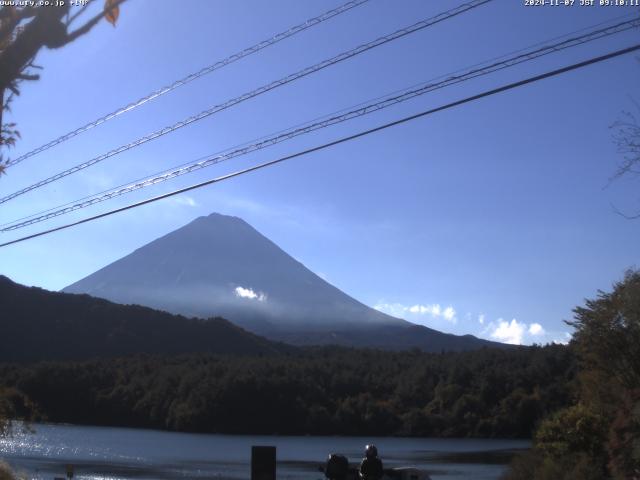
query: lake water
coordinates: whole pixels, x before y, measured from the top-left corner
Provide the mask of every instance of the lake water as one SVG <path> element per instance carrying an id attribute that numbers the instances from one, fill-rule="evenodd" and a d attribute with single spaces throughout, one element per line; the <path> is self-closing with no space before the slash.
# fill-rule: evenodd
<path id="1" fill-rule="evenodd" d="M 332 437 L 242 436 L 173 433 L 151 430 L 39 424 L 32 426 L 34 433 L 15 432 L 12 438 L 0 439 L 0 457 L 29 478 L 49 480 L 65 476 L 65 464 L 72 463 L 75 469 L 74 480 L 185 479 L 248 479 L 250 475 L 250 453 L 252 445 L 273 445 L 277 447 L 278 479 L 317 480 L 325 477 L 317 470 L 330 452 L 344 453 L 353 464 L 360 461 L 365 443 L 376 443 L 385 467 L 414 466 L 428 471 L 433 480 L 497 480 L 514 452 L 530 447 L 528 441 L 499 440 Z"/>

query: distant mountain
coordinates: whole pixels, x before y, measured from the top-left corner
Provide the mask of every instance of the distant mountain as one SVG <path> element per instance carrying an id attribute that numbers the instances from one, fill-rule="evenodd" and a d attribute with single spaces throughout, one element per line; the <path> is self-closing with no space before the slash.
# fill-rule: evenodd
<path id="1" fill-rule="evenodd" d="M 235 217 L 213 214 L 207 217 L 200 217 L 187 225 L 144 246 L 132 253 L 64 289 L 67 293 L 83 293 L 125 304 L 136 303 L 191 316 L 206 317 L 218 315 L 231 319 L 235 323 L 263 333 L 278 327 L 309 330 L 338 326 L 389 325 L 406 323 L 368 307 L 345 294 L 316 275 L 242 220 Z"/>
<path id="2" fill-rule="evenodd" d="M 333 344 L 401 349 L 417 347 L 427 351 L 474 349 L 485 345 L 501 345 L 474 337 L 449 335 L 390 316 L 362 304 L 313 273 L 244 221 L 235 217 L 212 214 L 200 218 L 152 242 L 64 289 L 67 293 L 84 293 L 124 304 L 140 304 L 174 313 L 203 318 L 221 316 L 242 327 L 264 336 L 297 344 Z"/>
<path id="3" fill-rule="evenodd" d="M 191 352 L 203 352 L 233 354 L 269 354 L 288 351 L 291 347 L 269 341 L 242 329 L 221 318 L 213 318 L 206 320 L 190 319 L 140 306 L 126 306 L 84 295 L 73 295 L 20 285 L 0 275 L 0 362 L 23 362 L 46 360 L 71 360 L 119 356 L 144 353 L 153 354 L 175 354 Z"/>

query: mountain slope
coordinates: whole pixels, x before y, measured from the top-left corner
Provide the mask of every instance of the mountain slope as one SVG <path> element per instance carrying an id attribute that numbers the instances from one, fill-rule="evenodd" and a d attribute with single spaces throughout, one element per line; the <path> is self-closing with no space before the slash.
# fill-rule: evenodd
<path id="1" fill-rule="evenodd" d="M 268 354 L 287 350 L 291 347 L 270 342 L 246 331 L 221 318 L 214 318 L 207 320 L 189 319 L 139 306 L 125 306 L 84 295 L 75 295 L 47 291 L 42 289 L 20 285 L 0 275 L 0 303 L 2 311 L 0 318 L 0 361 L 11 362 L 81 359 L 117 356 L 142 353 L 155 354 L 175 354 L 191 352 L 201 352 L 243 354 Z"/>
<path id="2" fill-rule="evenodd" d="M 469 336 L 462 337 L 445 334 L 392 317 L 360 303 L 313 273 L 240 218 L 213 214 L 196 220 L 148 244 L 64 289 L 68 293 L 85 293 L 123 304 L 140 304 L 174 313 L 200 317 L 221 316 L 258 334 L 296 344 L 335 344 L 391 348 L 420 348 L 431 351 L 468 349 L 495 344 Z"/>
<path id="3" fill-rule="evenodd" d="M 351 324 L 358 326 L 364 324 L 403 324 L 404 322 L 367 307 L 323 280 L 287 254 L 241 219 L 217 214 L 201 218 L 146 245 L 130 254 L 64 289 L 68 293 L 84 293 L 122 303 L 137 303 L 163 309 L 175 313 L 205 317 L 215 314 L 230 318 L 236 323 L 251 325 L 254 329 L 280 327 L 302 329 Z"/>

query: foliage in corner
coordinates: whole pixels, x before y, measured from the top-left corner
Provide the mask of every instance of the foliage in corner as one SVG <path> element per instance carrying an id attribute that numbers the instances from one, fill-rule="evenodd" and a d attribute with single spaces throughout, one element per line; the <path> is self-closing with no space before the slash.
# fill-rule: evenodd
<path id="1" fill-rule="evenodd" d="M 640 271 L 627 271 L 623 281 L 616 283 L 610 293 L 600 292 L 596 299 L 586 301 L 584 306 L 576 308 L 574 321 L 566 322 L 576 329 L 571 346 L 577 356 L 579 364 L 577 403 L 546 418 L 536 432 L 533 452 L 516 460 L 508 473 L 504 476 L 505 480 L 532 480 L 588 478 L 603 480 L 640 479 Z"/>
<path id="2" fill-rule="evenodd" d="M 97 14 L 76 28 L 75 22 L 86 13 L 91 1 L 72 10 L 68 1 L 57 4 L 39 5 L 27 5 L 21 6 L 5 5 L 0 8 L 0 175 L 4 174 L 10 162 L 5 156 L 5 149 L 14 146 L 16 141 L 20 136 L 15 123 L 7 123 L 3 121 L 3 114 L 9 111 L 9 105 L 13 98 L 20 94 L 19 86 L 22 81 L 37 81 L 40 77 L 35 71 L 43 68 L 33 63 L 34 59 L 42 48 L 56 49 L 64 46 L 91 31 L 104 16 L 114 27 L 119 15 L 119 6 L 126 0 L 106 0 L 103 9 Z"/>

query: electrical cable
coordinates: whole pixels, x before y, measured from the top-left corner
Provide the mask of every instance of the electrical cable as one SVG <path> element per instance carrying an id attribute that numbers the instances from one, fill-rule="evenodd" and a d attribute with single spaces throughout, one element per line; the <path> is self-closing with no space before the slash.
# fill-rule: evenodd
<path id="1" fill-rule="evenodd" d="M 248 143 L 211 155 L 172 168 L 148 177 L 126 184 L 56 207 L 0 225 L 0 232 L 8 232 L 31 225 L 144 188 L 217 164 L 230 159 L 245 155 L 299 136 L 381 110 L 424 94 L 485 75 L 550 54 L 640 26 L 640 19 L 636 18 L 597 30 L 553 44 L 519 54 L 480 68 L 472 68 L 463 74 L 450 76 L 441 82 L 420 84 L 402 92 L 398 95 L 390 94 L 379 101 L 359 104 L 354 110 L 331 116 L 327 116 L 280 132 L 270 137 L 264 137 L 254 143 Z"/>
<path id="2" fill-rule="evenodd" d="M 328 67 L 346 60 L 377 47 L 424 29 L 490 2 L 493 0 L 474 0 L 429 18 L 423 20 L 345 52 L 270 83 L 189 117 L 174 124 L 153 132 L 92 159 L 72 167 L 1 198 L 0 205 L 24 194 L 78 172 L 114 156 L 156 139 L 250 99 Z"/>
<path id="3" fill-rule="evenodd" d="M 122 207 L 73 222 L 0 244 L 0 248 L 66 229 L 151 203 L 173 196 L 268 167 L 340 144 L 377 132 L 429 115 L 506 91 L 548 78 L 552 77 L 636 51 L 640 50 L 640 43 L 632 46 L 593 58 L 499 87 L 456 101 L 406 117 L 351 135 L 289 155 L 199 183 Z"/>
<path id="4" fill-rule="evenodd" d="M 220 60 L 152 92 L 120 108 L 40 146 L 6 163 L 6 167 L 14 166 L 29 158 L 49 149 L 121 115 L 193 81 L 243 58 L 258 52 L 283 40 L 361 5 L 370 0 L 352 0 L 334 9 L 328 11 L 321 15 L 309 19 L 305 22 L 290 28 L 241 51 Z"/>

